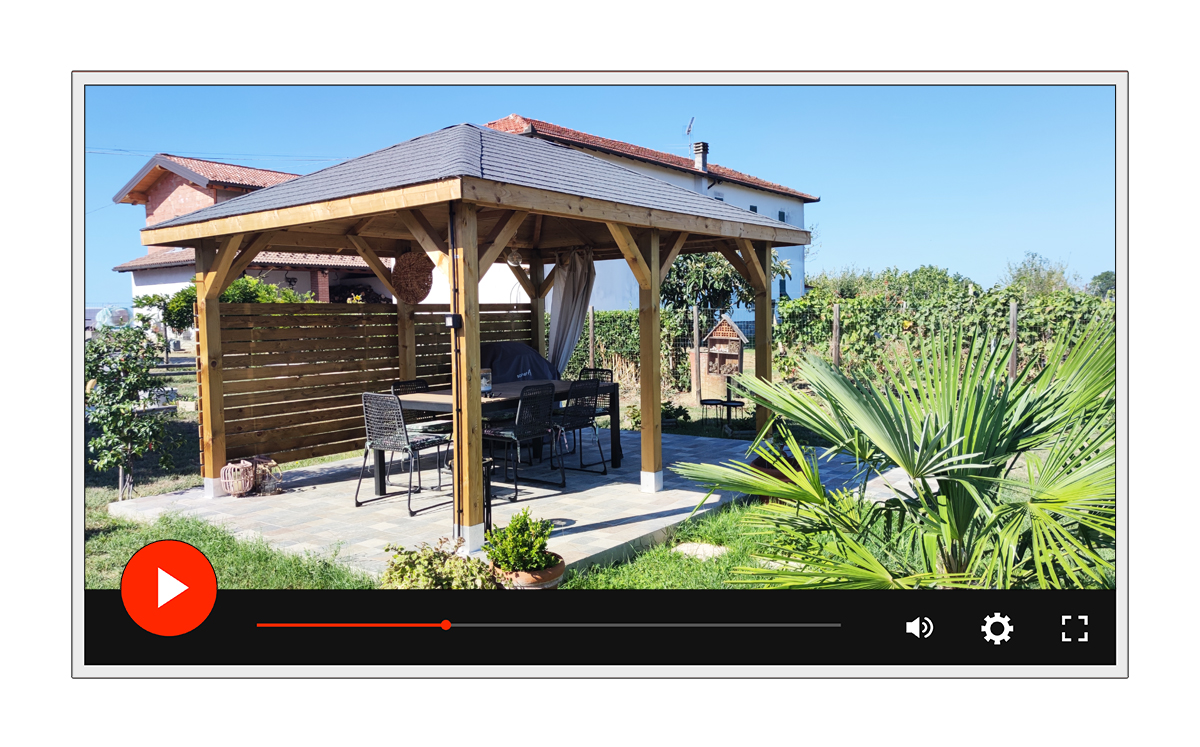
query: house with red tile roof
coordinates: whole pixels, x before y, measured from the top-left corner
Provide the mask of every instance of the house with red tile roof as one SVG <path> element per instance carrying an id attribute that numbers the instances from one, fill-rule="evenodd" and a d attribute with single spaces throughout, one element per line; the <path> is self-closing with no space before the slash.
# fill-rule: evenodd
<path id="1" fill-rule="evenodd" d="M 113 197 L 113 202 L 145 206 L 147 226 L 153 225 L 253 191 L 289 181 L 300 175 L 162 153 L 151 158 Z M 352 285 L 367 285 L 379 292 L 382 288 L 365 262 L 357 256 L 287 253 L 262 251 L 245 272 L 282 287 L 290 287 L 300 293 L 311 292 L 320 301 L 331 301 L 331 285 L 334 297 L 339 295 L 337 288 Z M 146 254 L 118 265 L 113 270 L 131 275 L 133 296 L 161 293 L 170 294 L 186 286 L 195 276 L 194 249 L 163 246 L 148 246 Z"/>
<path id="2" fill-rule="evenodd" d="M 487 127 L 500 131 L 534 137 L 562 144 L 644 174 L 801 228 L 805 227 L 805 206 L 819 201 L 819 197 L 708 161 L 710 143 L 698 142 L 693 145 L 693 159 L 587 133 L 516 114 L 487 123 Z M 624 270 L 618 263 L 597 263 L 597 276 L 592 303 L 599 310 L 618 310 L 638 307 L 637 289 L 618 277 Z M 793 279 L 774 278 L 771 295 L 777 300 L 781 294 L 799 296 L 805 292 L 804 246 L 778 248 L 780 257 L 789 261 Z"/>

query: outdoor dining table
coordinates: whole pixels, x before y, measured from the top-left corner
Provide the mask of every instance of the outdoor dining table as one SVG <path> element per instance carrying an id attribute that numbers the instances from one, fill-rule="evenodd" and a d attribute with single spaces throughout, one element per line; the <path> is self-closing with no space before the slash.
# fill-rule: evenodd
<path id="1" fill-rule="evenodd" d="M 564 380 L 522 380 L 518 381 L 494 384 L 490 398 L 486 395 L 481 401 L 481 410 L 484 415 L 516 409 L 522 390 L 528 386 L 550 383 L 555 384 L 555 401 L 564 401 L 568 399 L 571 382 Z M 435 413 L 449 413 L 453 411 L 452 387 L 445 385 L 440 387 L 432 387 L 426 391 L 400 395 L 399 399 L 405 411 L 421 411 Z M 599 387 L 599 395 L 609 397 L 611 464 L 613 468 L 620 468 L 623 455 L 620 438 L 619 385 L 615 382 L 602 382 Z M 376 482 L 375 487 L 376 495 L 383 495 L 387 490 L 381 477 L 383 470 L 381 463 L 383 452 L 377 452 Z"/>

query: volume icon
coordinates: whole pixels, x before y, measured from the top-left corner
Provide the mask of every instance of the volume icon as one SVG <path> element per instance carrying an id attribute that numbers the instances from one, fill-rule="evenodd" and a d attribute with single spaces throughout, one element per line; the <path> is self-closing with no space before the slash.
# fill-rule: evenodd
<path id="1" fill-rule="evenodd" d="M 919 617 L 906 623 L 906 632 L 918 638 L 928 638 L 933 634 L 934 627 L 931 619 L 927 617 Z"/>

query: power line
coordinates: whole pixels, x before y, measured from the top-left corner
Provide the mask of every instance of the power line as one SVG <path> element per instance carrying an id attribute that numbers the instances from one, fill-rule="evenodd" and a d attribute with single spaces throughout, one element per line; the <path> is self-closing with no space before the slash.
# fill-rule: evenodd
<path id="1" fill-rule="evenodd" d="M 187 151 L 178 151 L 173 155 L 216 160 L 274 160 L 320 162 L 336 162 L 348 160 L 352 157 L 311 156 L 290 154 L 215 153 Z M 125 156 L 146 158 L 156 155 L 163 151 L 153 151 L 132 149 L 95 147 L 84 149 L 88 154 Z"/>

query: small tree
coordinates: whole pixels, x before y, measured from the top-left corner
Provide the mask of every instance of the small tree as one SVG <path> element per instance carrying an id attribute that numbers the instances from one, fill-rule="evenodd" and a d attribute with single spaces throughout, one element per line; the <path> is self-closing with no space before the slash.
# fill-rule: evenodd
<path id="1" fill-rule="evenodd" d="M 173 329 L 184 330 L 192 328 L 195 323 L 194 307 L 197 300 L 196 288 L 193 281 L 179 290 L 171 297 L 166 305 L 164 313 L 164 322 Z"/>
<path id="2" fill-rule="evenodd" d="M 1079 291 L 1080 279 L 1076 273 L 1070 272 L 1066 263 L 1049 259 L 1034 252 L 1026 252 L 1025 257 L 1020 264 L 1008 263 L 1005 275 L 1001 279 L 1001 286 L 1019 286 L 1022 291 L 1023 300 L 1029 300 L 1034 297 L 1058 291 Z"/>
<path id="3" fill-rule="evenodd" d="M 1114 271 L 1106 271 L 1095 275 L 1090 282 L 1087 289 L 1090 294 L 1106 299 L 1115 296 L 1116 277 Z"/>
<path id="4" fill-rule="evenodd" d="M 134 297 L 133 303 L 136 308 L 143 309 L 156 309 L 159 313 L 159 319 L 162 325 L 162 332 L 164 351 L 164 363 L 170 364 L 170 351 L 168 325 L 166 320 L 167 310 L 171 297 L 165 294 L 154 294 Z M 139 314 L 137 320 L 146 326 L 152 321 L 147 315 Z"/>
<path id="5" fill-rule="evenodd" d="M 139 410 L 145 395 L 147 404 L 165 390 L 149 372 L 157 363 L 161 344 L 143 328 L 130 326 L 122 328 L 103 327 L 86 345 L 84 358 L 86 387 L 87 420 L 100 432 L 88 441 L 91 467 L 99 471 L 118 468 L 118 499 L 122 500 L 133 495 L 132 461 L 158 451 L 160 467 L 168 468 L 172 465 L 170 451 L 178 441 L 168 433 L 166 418 Z"/>
<path id="6" fill-rule="evenodd" d="M 721 255 L 712 253 L 679 256 L 661 286 L 661 298 L 664 306 L 683 310 L 695 304 L 703 308 L 728 308 L 736 302 L 744 306 L 753 305 L 755 294 L 753 286 Z M 777 251 L 772 249 L 772 276 L 791 279 L 790 262 L 779 258 Z"/>

